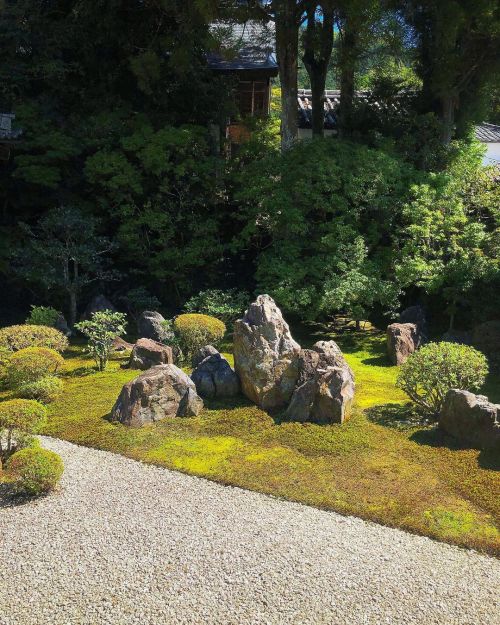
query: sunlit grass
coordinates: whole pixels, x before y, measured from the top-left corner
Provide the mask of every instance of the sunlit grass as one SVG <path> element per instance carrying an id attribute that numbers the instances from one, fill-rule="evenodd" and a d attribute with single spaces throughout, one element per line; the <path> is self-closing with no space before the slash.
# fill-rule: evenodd
<path id="1" fill-rule="evenodd" d="M 170 418 L 151 426 L 136 429 L 110 422 L 108 416 L 122 385 L 138 373 L 122 367 L 123 357 L 113 358 L 106 373 L 98 373 L 79 347 L 73 347 L 67 355 L 64 374 L 65 392 L 51 407 L 46 434 L 90 446 L 109 450 L 147 462 L 324 508 L 355 515 L 455 543 L 500 553 L 500 536 L 497 524 L 500 514 L 498 459 L 491 454 L 458 447 L 432 427 L 412 427 L 407 419 L 406 398 L 394 385 L 397 371 L 386 363 L 383 337 L 373 332 L 343 335 L 337 339 L 355 373 L 357 390 L 353 417 L 344 425 L 324 426 L 283 422 L 277 416 L 273 418 L 243 398 L 223 403 L 209 402 L 202 414 L 193 418 Z M 488 392 L 498 392 L 500 386 L 498 378 L 490 377 Z M 310 342 L 329 337 L 314 335 Z"/>

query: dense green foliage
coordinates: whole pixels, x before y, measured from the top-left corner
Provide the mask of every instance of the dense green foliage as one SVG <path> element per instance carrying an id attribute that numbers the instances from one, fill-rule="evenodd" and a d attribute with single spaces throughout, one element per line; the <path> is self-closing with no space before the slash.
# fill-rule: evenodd
<path id="1" fill-rule="evenodd" d="M 53 375 L 47 375 L 35 381 L 25 383 L 16 388 L 16 393 L 20 398 L 33 399 L 45 404 L 52 402 L 63 392 L 63 382 L 57 377 Z"/>
<path id="2" fill-rule="evenodd" d="M 190 314 L 180 314 L 174 321 L 174 329 L 179 338 L 181 348 L 187 358 L 192 356 L 196 350 L 208 344 L 218 346 L 222 340 L 226 331 L 225 325 L 220 319 L 203 314 L 192 313 Z"/>
<path id="3" fill-rule="evenodd" d="M 41 306 L 36 306 L 32 305 L 30 313 L 26 320 L 26 324 L 31 325 L 41 325 L 50 327 L 54 327 L 58 318 L 60 314 L 57 310 L 51 307 Z"/>
<path id="4" fill-rule="evenodd" d="M 12 387 L 18 386 L 29 383 L 35 382 L 46 376 L 55 374 L 64 362 L 63 358 L 59 353 L 52 349 L 44 347 L 28 347 L 13 353 L 9 360 L 7 367 L 7 377 Z"/>
<path id="5" fill-rule="evenodd" d="M 452 343 L 444 342 L 440 343 L 429 343 L 410 355 L 407 361 L 401 366 L 396 383 L 397 387 L 404 391 L 413 402 L 435 416 L 439 413 L 446 394 L 451 388 L 473 391 L 480 389 L 484 383 L 488 372 L 488 366 L 486 358 L 482 353 L 469 346 Z"/>
<path id="6" fill-rule="evenodd" d="M 224 290 L 216 289 L 210 289 L 201 292 L 189 299 L 184 306 L 184 310 L 189 313 L 199 313 L 216 317 L 227 323 L 232 322 L 243 314 L 250 300 L 249 294 L 235 289 Z"/>
<path id="7" fill-rule="evenodd" d="M 12 480 L 12 487 L 14 492 L 19 495 L 34 496 L 39 496 L 54 490 L 63 474 L 64 468 L 62 460 L 58 454 L 52 451 L 37 447 L 30 447 L 15 452 L 10 458 L 7 464 L 7 470 Z"/>
<path id="8" fill-rule="evenodd" d="M 68 344 L 68 339 L 58 330 L 44 326 L 30 325 L 17 325 L 5 327 L 0 329 L 0 347 L 5 348 L 11 351 L 16 351 L 30 347 L 44 347 L 61 352 L 67 348 Z"/>
<path id="9" fill-rule="evenodd" d="M 114 339 L 118 336 L 125 334 L 126 316 L 122 313 L 106 310 L 92 313 L 90 320 L 80 322 L 74 326 L 88 338 L 88 351 L 94 359 L 100 372 L 106 368 Z"/>
<path id="10" fill-rule="evenodd" d="M 35 400 L 21 399 L 12 399 L 0 403 L 0 454 L 4 459 L 9 457 L 14 450 L 18 449 L 24 445 L 26 436 L 37 432 L 45 423 L 47 416 L 47 408 Z M 4 444 L 4 436 L 4 433 L 6 440 Z"/>

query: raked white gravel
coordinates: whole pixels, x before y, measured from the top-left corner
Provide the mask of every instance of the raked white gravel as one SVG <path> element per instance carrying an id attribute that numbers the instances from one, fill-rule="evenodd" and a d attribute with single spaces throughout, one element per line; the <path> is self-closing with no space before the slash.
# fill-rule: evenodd
<path id="1" fill-rule="evenodd" d="M 380 625 L 500 625 L 500 562 L 493 558 L 378 525 L 214 483 L 46 437 L 42 443 L 62 455 L 65 465 L 61 491 L 21 506 L 0 508 L 0 625 L 184 625 Z"/>

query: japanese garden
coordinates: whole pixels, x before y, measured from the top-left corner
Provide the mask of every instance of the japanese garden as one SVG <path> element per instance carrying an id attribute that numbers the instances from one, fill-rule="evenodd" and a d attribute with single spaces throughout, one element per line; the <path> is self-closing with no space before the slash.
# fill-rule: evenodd
<path id="1" fill-rule="evenodd" d="M 0 625 L 335 624 L 500 625 L 500 268 L 500 8 L 493 0 L 340 0 L 60 1 L 0 0 L 0 282 L 3 294 L 0 310 Z"/>

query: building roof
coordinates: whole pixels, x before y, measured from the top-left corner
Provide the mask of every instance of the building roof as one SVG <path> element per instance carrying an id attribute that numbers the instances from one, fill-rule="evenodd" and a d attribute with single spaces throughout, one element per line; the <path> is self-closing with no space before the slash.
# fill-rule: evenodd
<path id="1" fill-rule="evenodd" d="M 22 134 L 21 130 L 12 128 L 12 122 L 15 118 L 15 115 L 11 113 L 0 113 L 0 139 L 7 140 L 13 140 L 17 138 Z"/>
<path id="2" fill-rule="evenodd" d="M 211 53 L 207 56 L 209 67 L 214 70 L 224 72 L 243 71 L 262 71 L 271 76 L 277 75 L 278 67 L 274 50 L 275 46 L 274 27 L 272 23 L 266 24 L 254 21 L 248 21 L 241 24 L 228 24 L 217 23 L 212 25 L 212 31 L 215 36 L 224 41 L 224 52 L 216 53 Z"/>
<path id="3" fill-rule="evenodd" d="M 476 138 L 480 141 L 484 143 L 500 143 L 500 126 L 488 123 L 483 123 L 476 126 L 475 133 Z"/>

